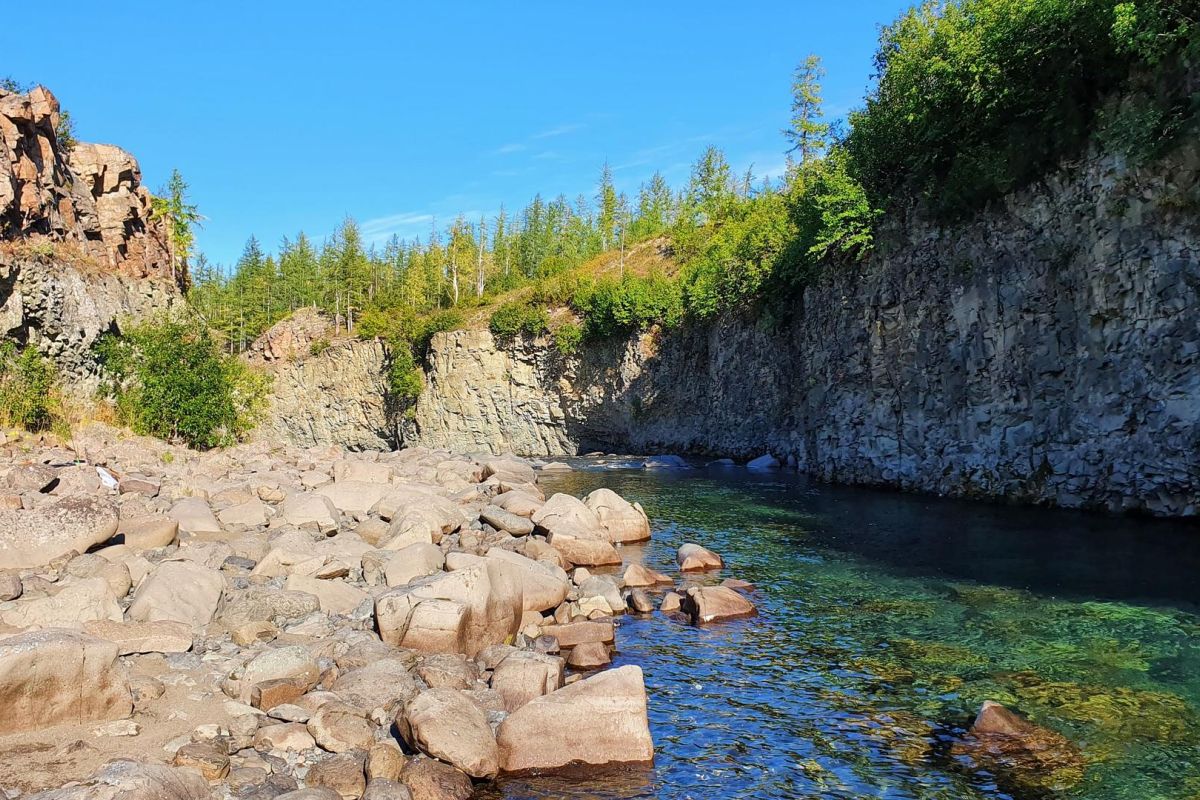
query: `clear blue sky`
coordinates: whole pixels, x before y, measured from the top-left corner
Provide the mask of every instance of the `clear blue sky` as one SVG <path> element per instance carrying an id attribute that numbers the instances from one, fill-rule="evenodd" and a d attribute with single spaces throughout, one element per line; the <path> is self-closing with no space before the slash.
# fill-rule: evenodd
<path id="1" fill-rule="evenodd" d="M 147 185 L 157 190 L 175 166 L 182 171 L 206 220 L 198 244 L 213 261 L 230 265 L 252 233 L 273 251 L 282 237 L 303 230 L 319 241 L 348 214 L 359 220 L 369 238 L 426 236 L 433 216 L 441 227 L 459 212 L 493 214 L 503 204 L 518 210 L 535 194 L 592 194 L 601 163 L 611 162 L 619 189 L 631 192 L 657 168 L 676 186 L 686 178 L 689 163 L 710 143 L 723 148 L 739 172 L 752 163 L 759 174 L 782 167 L 791 69 L 812 51 L 826 61 L 826 108 L 836 117 L 859 103 L 868 84 L 878 29 L 910 4 L 899 0 L 718 2 L 714 0 L 596 3 L 524 2 L 236 2 L 103 4 L 61 0 L 37 31 L 11 20 L 0 31 L 0 74 L 47 85 L 74 116 L 79 139 L 119 144 L 139 158 Z"/>

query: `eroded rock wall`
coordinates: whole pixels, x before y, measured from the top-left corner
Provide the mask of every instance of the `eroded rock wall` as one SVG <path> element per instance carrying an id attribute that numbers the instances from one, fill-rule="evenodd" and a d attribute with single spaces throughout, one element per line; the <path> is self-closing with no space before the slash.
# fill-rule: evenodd
<path id="1" fill-rule="evenodd" d="M 251 346 L 246 356 L 252 365 L 269 373 L 272 381 L 268 408 L 256 434 L 261 438 L 307 447 L 335 444 L 354 451 L 393 449 L 397 442 L 394 410 L 388 407 L 386 377 L 387 355 L 383 343 L 337 337 L 328 318 L 313 309 L 300 309 L 264 333 Z"/>
<path id="2" fill-rule="evenodd" d="M 1192 144 L 1153 165 L 1132 169 L 1119 157 L 1094 157 L 1012 197 L 968 223 L 946 228 L 917 220 L 883 233 L 874 255 L 859 268 L 836 271 L 807 293 L 792 322 L 770 331 L 740 319 L 605 344 L 565 360 L 545 341 L 496 344 L 486 332 L 459 332 L 435 336 L 426 391 L 419 400 L 405 439 L 426 445 L 550 455 L 597 447 L 635 451 L 681 451 L 746 457 L 771 452 L 826 480 L 1062 505 L 1194 516 L 1200 476 L 1200 148 Z"/>

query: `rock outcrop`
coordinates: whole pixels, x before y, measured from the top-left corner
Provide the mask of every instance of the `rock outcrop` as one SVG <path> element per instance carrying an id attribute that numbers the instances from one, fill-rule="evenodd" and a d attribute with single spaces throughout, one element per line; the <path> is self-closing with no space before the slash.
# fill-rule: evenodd
<path id="1" fill-rule="evenodd" d="M 1094 156 L 951 228 L 914 218 L 881 233 L 874 253 L 862 266 L 837 268 L 807 290 L 792 320 L 769 327 L 736 319 L 588 345 L 577 357 L 563 358 L 548 340 L 519 339 L 501 347 L 487 331 L 448 332 L 434 336 L 426 385 L 403 436 L 411 444 L 545 456 L 600 449 L 634 452 L 688 452 L 752 458 L 768 453 L 823 480 L 1001 499 L 1188 517 L 1200 512 L 1200 244 L 1193 210 L 1200 194 L 1200 147 L 1192 143 L 1153 164 L 1133 167 L 1117 156 Z"/>
<path id="2" fill-rule="evenodd" d="M 96 384 L 95 361 L 89 349 L 101 334 L 179 303 L 186 276 L 172 268 L 164 222 L 153 217 L 150 192 L 142 185 L 139 163 L 128 153 L 113 145 L 78 143 L 68 150 L 57 136 L 60 114 L 57 100 L 46 88 L 38 87 L 25 94 L 0 90 L 0 336 L 32 345 L 54 360 L 71 384 L 81 384 L 81 394 L 90 395 Z"/>
<path id="3" fill-rule="evenodd" d="M 351 450 L 388 450 L 397 444 L 394 414 L 388 405 L 386 376 L 387 356 L 383 343 L 336 337 L 328 317 L 308 308 L 298 310 L 260 336 L 247 353 L 251 363 L 268 371 L 272 377 L 269 407 L 258 430 L 261 436 L 302 446 L 338 445 Z"/>

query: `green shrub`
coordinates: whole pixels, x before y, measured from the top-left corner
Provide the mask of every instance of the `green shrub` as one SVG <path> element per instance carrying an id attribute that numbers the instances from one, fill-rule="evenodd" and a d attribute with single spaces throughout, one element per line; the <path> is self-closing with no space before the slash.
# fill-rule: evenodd
<path id="1" fill-rule="evenodd" d="M 97 345 L 101 361 L 112 380 L 105 388 L 115 400 L 122 418 L 138 433 L 184 442 L 193 447 L 208 448 L 231 444 L 252 428 L 265 397 L 267 381 L 235 357 L 226 355 L 205 326 L 193 318 L 164 316 L 133 327 L 122 336 L 107 336 Z"/>
<path id="2" fill-rule="evenodd" d="M 0 416 L 6 424 L 20 427 L 30 431 L 41 431 L 58 427 L 64 423 L 56 373 L 53 364 L 31 345 L 18 352 L 13 342 L 0 342 Z"/>
<path id="3" fill-rule="evenodd" d="M 549 318 L 546 309 L 519 302 L 509 302 L 501 305 L 491 314 L 489 328 L 496 338 L 510 339 L 520 334 L 535 337 L 545 332 L 548 327 Z"/>
<path id="4" fill-rule="evenodd" d="M 310 345 L 310 354 L 314 356 L 319 356 L 331 346 L 330 339 L 321 337 L 312 341 Z"/>
<path id="5" fill-rule="evenodd" d="M 363 312 L 356 325 L 355 332 L 359 339 L 381 339 L 388 341 L 412 339 L 417 331 L 417 320 L 409 310 L 397 307 L 384 309 L 370 309 Z"/>
<path id="6" fill-rule="evenodd" d="M 388 392 L 393 401 L 402 405 L 409 405 L 416 401 L 423 387 L 422 371 L 417 364 L 410 347 L 405 343 L 389 346 L 387 361 L 387 370 Z"/>
<path id="7" fill-rule="evenodd" d="M 645 277 L 627 275 L 620 280 L 606 279 L 583 285 L 576 292 L 571 305 L 585 317 L 584 336 L 588 338 L 602 338 L 627 334 L 657 324 L 672 327 L 679 324 L 683 317 L 683 297 L 679 282 L 658 272 Z"/>
<path id="8" fill-rule="evenodd" d="M 573 355 L 578 351 L 583 339 L 583 329 L 575 323 L 568 321 L 560 325 L 554 332 L 554 340 L 557 351 L 565 356 Z"/>

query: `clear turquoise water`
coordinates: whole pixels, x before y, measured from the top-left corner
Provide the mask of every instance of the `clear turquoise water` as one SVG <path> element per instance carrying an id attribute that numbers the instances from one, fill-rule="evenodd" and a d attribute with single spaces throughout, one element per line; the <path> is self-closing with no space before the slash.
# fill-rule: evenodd
<path id="1" fill-rule="evenodd" d="M 753 582 L 759 617 L 700 628 L 658 615 L 621 620 L 618 663 L 637 663 L 645 669 L 657 755 L 654 769 L 612 772 L 583 780 L 545 778 L 503 782 L 481 794 L 489 798 L 1086 798 L 1090 800 L 1195 800 L 1200 792 L 1200 529 L 1188 525 L 981 504 L 809 484 L 789 472 L 754 476 L 739 468 L 683 471 L 588 470 L 553 479 L 548 488 L 580 495 L 604 485 L 645 506 L 654 526 L 654 541 L 629 555 L 675 575 L 674 551 L 683 541 L 695 541 L 724 554 L 728 568 L 713 579 L 734 576 Z M 950 751 L 982 700 L 997 699 L 1076 743 L 1083 758 L 1073 768 L 1054 775 L 991 776 Z"/>

